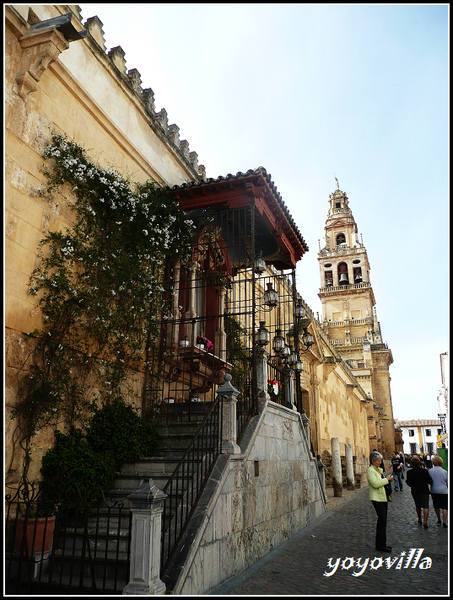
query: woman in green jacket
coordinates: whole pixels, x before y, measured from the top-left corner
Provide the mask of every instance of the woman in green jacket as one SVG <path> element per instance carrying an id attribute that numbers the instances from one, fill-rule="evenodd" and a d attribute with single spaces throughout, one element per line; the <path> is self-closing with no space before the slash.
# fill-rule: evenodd
<path id="1" fill-rule="evenodd" d="M 367 471 L 367 478 L 369 486 L 369 497 L 376 511 L 378 519 L 376 529 L 376 549 L 380 551 L 391 552 L 391 547 L 387 546 L 386 537 L 387 511 L 388 507 L 387 495 L 385 489 L 385 485 L 392 481 L 393 477 L 391 474 L 384 478 L 382 467 L 380 468 L 382 456 L 378 451 L 372 451 L 370 455 L 370 461 L 371 465 Z"/>

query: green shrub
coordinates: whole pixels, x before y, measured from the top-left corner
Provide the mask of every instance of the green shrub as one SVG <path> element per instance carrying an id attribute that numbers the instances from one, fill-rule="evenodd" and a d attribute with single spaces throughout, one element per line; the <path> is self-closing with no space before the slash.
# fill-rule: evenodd
<path id="1" fill-rule="evenodd" d="M 142 456 L 152 456 L 156 452 L 158 438 L 155 427 L 141 419 L 134 409 L 118 398 L 110 403 L 94 409 L 94 414 L 85 434 L 80 430 L 72 430 L 66 434 L 55 431 L 55 444 L 43 457 L 41 472 L 42 476 L 41 491 L 43 508 L 49 515 L 53 510 L 56 503 L 60 504 L 60 510 L 80 507 L 86 505 L 92 506 L 102 499 L 102 492 L 109 489 L 116 473 L 124 462 L 132 461 Z"/>
<path id="2" fill-rule="evenodd" d="M 154 426 L 144 421 L 136 412 L 133 407 L 127 404 L 122 399 L 115 399 L 110 403 L 94 409 L 94 415 L 90 423 L 87 433 L 87 439 L 91 447 L 102 455 L 111 456 L 118 468 L 125 462 L 132 461 L 142 456 L 151 456 L 155 453 L 157 446 L 157 433 Z"/>
<path id="3" fill-rule="evenodd" d="M 53 511 L 55 504 L 59 504 L 61 510 L 81 507 L 85 504 L 91 505 L 102 499 L 102 490 L 108 489 L 113 479 L 115 471 L 113 460 L 100 460 L 100 456 L 88 443 L 81 431 L 74 430 L 66 435 L 56 431 L 56 443 L 43 457 L 41 472 L 43 477 L 41 485 L 42 501 L 42 508 L 50 513 Z"/>

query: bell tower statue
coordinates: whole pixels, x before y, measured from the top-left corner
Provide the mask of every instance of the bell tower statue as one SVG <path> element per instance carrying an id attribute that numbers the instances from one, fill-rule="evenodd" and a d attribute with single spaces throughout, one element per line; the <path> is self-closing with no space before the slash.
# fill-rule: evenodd
<path id="1" fill-rule="evenodd" d="M 318 258 L 320 269 L 321 286 L 318 295 L 322 304 L 322 327 L 333 346 L 347 364 L 360 385 L 368 395 L 368 417 L 370 450 L 376 448 L 389 458 L 395 449 L 395 437 L 391 396 L 389 368 L 393 361 L 392 352 L 382 340 L 380 324 L 377 319 L 375 298 L 370 279 L 370 266 L 365 246 L 358 236 L 358 228 L 350 208 L 347 194 L 340 189 L 336 178 L 336 189 L 329 197 L 329 207 L 325 228 L 325 246 L 319 249 Z"/>

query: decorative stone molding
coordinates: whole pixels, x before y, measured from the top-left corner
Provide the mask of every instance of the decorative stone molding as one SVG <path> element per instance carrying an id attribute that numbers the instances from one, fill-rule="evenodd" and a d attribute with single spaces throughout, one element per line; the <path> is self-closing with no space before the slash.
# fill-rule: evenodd
<path id="1" fill-rule="evenodd" d="M 126 68 L 125 53 L 121 46 L 116 46 L 109 51 L 108 56 L 117 69 L 124 75 L 126 75 Z"/>
<path id="2" fill-rule="evenodd" d="M 182 140 L 180 143 L 180 147 L 183 154 L 187 161 L 188 159 L 189 161 L 189 142 L 186 140 Z"/>
<path id="3" fill-rule="evenodd" d="M 325 382 L 331 373 L 335 370 L 336 366 L 336 362 L 335 357 L 331 356 L 328 356 L 323 358 L 323 381 Z"/>
<path id="4" fill-rule="evenodd" d="M 21 64 L 16 81 L 19 87 L 18 92 L 25 102 L 28 100 L 29 94 L 35 92 L 38 88 L 37 84 L 44 72 L 52 62 L 56 61 L 61 53 L 69 48 L 70 42 L 79 40 L 87 36 L 87 31 L 77 29 L 73 12 L 33 24 L 28 32 L 18 39 L 23 51 Z"/>
<path id="5" fill-rule="evenodd" d="M 349 398 L 354 391 L 358 386 L 356 384 L 352 384 L 348 383 L 346 385 L 347 397 Z"/>
<path id="6" fill-rule="evenodd" d="M 168 131 L 168 136 L 175 146 L 180 147 L 180 142 L 179 133 L 180 129 L 179 128 L 176 124 L 173 124 L 169 126 Z"/>
<path id="7" fill-rule="evenodd" d="M 168 117 L 167 112 L 163 107 L 156 115 L 156 119 L 157 121 L 161 126 L 165 132 L 166 134 L 168 130 Z"/>
<path id="8" fill-rule="evenodd" d="M 101 20 L 96 16 L 90 18 L 86 21 L 85 26 L 90 33 L 92 37 L 96 42 L 100 46 L 105 53 L 106 50 L 104 32 L 102 28 L 103 24 Z"/>
<path id="9" fill-rule="evenodd" d="M 37 84 L 47 67 L 59 57 L 60 53 L 69 48 L 69 44 L 61 33 L 54 29 L 34 33 L 30 32 L 26 34 L 19 40 L 24 53 L 23 54 L 22 62 L 20 72 L 16 79 L 19 86 L 19 94 L 26 102 L 30 93 L 35 92 L 38 88 Z"/>
<path id="10" fill-rule="evenodd" d="M 127 76 L 128 80 L 132 87 L 134 91 L 137 95 L 141 96 L 142 92 L 141 81 L 141 76 L 138 70 L 134 68 L 128 71 Z"/>
<path id="11" fill-rule="evenodd" d="M 148 88 L 142 91 L 142 99 L 147 109 L 154 114 L 155 112 L 154 91 L 150 88 Z"/>
<path id="12" fill-rule="evenodd" d="M 198 154 L 194 151 L 193 151 L 189 153 L 189 160 L 193 167 L 196 172 L 198 172 Z"/>

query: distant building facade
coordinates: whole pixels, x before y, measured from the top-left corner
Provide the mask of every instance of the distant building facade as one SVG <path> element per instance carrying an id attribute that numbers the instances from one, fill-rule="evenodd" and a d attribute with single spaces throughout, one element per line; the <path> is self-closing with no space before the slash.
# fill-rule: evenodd
<path id="1" fill-rule="evenodd" d="M 442 434 L 442 429 L 440 420 L 409 420 L 401 421 L 397 420 L 395 423 L 402 432 L 403 446 L 403 453 L 408 454 L 433 453 L 437 452 L 437 447 L 438 436 Z"/>

